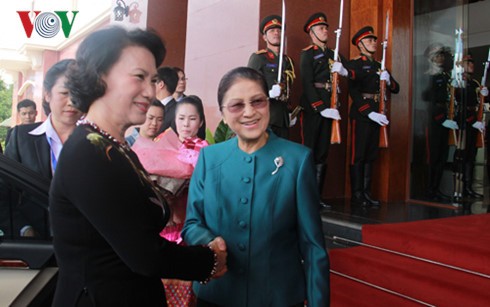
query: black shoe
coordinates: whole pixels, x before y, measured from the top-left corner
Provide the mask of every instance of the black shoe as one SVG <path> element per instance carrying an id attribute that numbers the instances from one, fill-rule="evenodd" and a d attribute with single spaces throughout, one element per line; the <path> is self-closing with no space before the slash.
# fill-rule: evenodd
<path id="1" fill-rule="evenodd" d="M 369 194 L 369 193 L 364 192 L 364 197 L 365 199 L 368 203 L 369 204 L 373 206 L 380 206 L 380 202 L 377 200 L 372 199 Z"/>
<path id="2" fill-rule="evenodd" d="M 351 202 L 352 204 L 359 205 L 363 207 L 365 207 L 369 205 L 369 204 L 368 200 L 364 197 L 363 193 L 356 193 L 352 195 Z"/>
<path id="3" fill-rule="evenodd" d="M 453 198 L 450 196 L 443 193 L 439 191 L 438 192 L 437 190 L 436 195 L 440 200 L 440 201 L 445 202 L 451 202 Z"/>
<path id="4" fill-rule="evenodd" d="M 482 198 L 485 197 L 481 194 L 480 194 L 469 188 L 463 190 L 463 195 L 464 197 L 475 198 Z"/>
<path id="5" fill-rule="evenodd" d="M 446 195 L 439 191 L 435 192 L 433 191 L 429 191 L 426 193 L 426 197 L 429 201 L 438 202 L 452 202 L 454 198 L 447 195 Z"/>
<path id="6" fill-rule="evenodd" d="M 328 210 L 332 209 L 332 206 L 328 204 L 322 200 L 320 200 L 320 205 L 322 209 L 328 209 Z"/>

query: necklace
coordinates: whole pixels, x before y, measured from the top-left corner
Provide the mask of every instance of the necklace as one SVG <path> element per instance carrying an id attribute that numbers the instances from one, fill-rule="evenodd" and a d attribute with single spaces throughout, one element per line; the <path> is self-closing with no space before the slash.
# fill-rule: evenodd
<path id="1" fill-rule="evenodd" d="M 84 118 L 77 121 L 77 126 L 80 125 L 88 125 L 90 126 L 99 133 L 123 149 L 127 151 L 130 151 L 130 147 L 126 141 L 122 142 L 121 142 L 114 137 L 109 133 L 99 127 L 93 122 L 85 118 Z"/>

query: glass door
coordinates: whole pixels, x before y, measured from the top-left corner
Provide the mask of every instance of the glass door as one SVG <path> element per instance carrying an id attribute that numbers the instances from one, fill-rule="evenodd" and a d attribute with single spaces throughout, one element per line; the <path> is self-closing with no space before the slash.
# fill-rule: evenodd
<path id="1" fill-rule="evenodd" d="M 482 210 L 483 196 L 488 186 L 485 143 L 481 132 L 486 124 L 484 113 L 478 112 L 481 101 L 480 86 L 490 43 L 490 19 L 487 14 L 490 10 L 490 1 L 433 1 L 415 0 L 414 4 L 413 61 L 413 120 L 410 193 L 411 199 L 437 203 L 443 203 L 476 211 Z M 488 101 L 488 96 L 482 99 Z"/>

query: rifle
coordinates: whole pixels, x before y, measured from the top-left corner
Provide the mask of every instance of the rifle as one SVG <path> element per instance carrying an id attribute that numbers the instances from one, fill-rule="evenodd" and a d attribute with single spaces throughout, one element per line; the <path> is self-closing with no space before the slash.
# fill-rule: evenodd
<path id="1" fill-rule="evenodd" d="M 454 186 L 453 201 L 453 205 L 457 204 L 462 198 L 463 185 L 464 163 L 464 158 L 466 139 L 466 129 L 459 130 L 460 137 L 457 139 L 456 148 L 453 158 L 453 182 Z"/>
<path id="2" fill-rule="evenodd" d="M 385 30 L 385 34 L 384 39 L 382 44 L 383 48 L 383 53 L 381 63 L 381 71 L 386 71 L 386 51 L 388 43 L 389 27 L 389 11 L 387 11 L 386 17 Z M 381 79 L 380 84 L 380 90 L 379 109 L 379 113 L 386 115 L 387 94 L 386 93 L 386 81 Z M 388 139 L 387 126 L 380 126 L 380 130 L 379 147 L 382 148 L 388 148 Z"/>
<path id="3" fill-rule="evenodd" d="M 480 93 L 479 98 L 479 103 L 477 115 L 477 121 L 481 121 L 483 120 L 483 116 L 484 106 L 485 97 Z M 489 49 L 488 58 L 486 62 L 484 64 L 484 73 L 482 77 L 481 86 L 483 87 L 486 85 L 487 71 L 489 67 L 490 61 L 490 47 Z M 484 133 L 478 131 L 478 136 L 476 142 L 476 148 L 480 148 L 484 147 Z"/>
<path id="4" fill-rule="evenodd" d="M 285 14 L 286 9 L 285 4 L 285 0 L 282 0 L 282 15 L 281 38 L 280 42 L 279 59 L 279 63 L 277 79 L 277 84 L 281 84 L 282 74 L 282 70 L 284 54 L 284 46 L 285 36 L 286 16 L 286 12 Z"/>
<path id="5" fill-rule="evenodd" d="M 455 43 L 455 52 L 453 61 L 452 78 L 450 92 L 450 98 L 448 110 L 448 120 L 454 120 L 455 110 L 455 88 L 464 88 L 465 86 L 463 78 L 463 74 L 464 70 L 461 64 L 462 63 L 463 47 L 463 42 L 461 37 L 463 32 L 461 28 L 455 30 L 455 36 L 456 34 Z M 455 130 L 451 130 L 449 136 L 448 145 L 454 145 L 458 144 L 458 138 Z"/>
<path id="6" fill-rule="evenodd" d="M 291 119 L 292 119 L 298 116 L 299 114 L 303 109 L 303 107 L 302 107 L 298 105 L 298 106 L 295 107 L 291 113 Z"/>
<path id="7" fill-rule="evenodd" d="M 338 72 L 334 72 L 331 77 L 332 86 L 331 97 L 331 101 L 330 108 L 334 109 L 338 109 L 338 93 L 339 77 Z M 336 35 L 336 46 L 334 52 L 334 61 L 338 61 L 339 57 L 339 44 L 341 33 L 343 14 L 343 0 L 341 0 L 340 6 L 339 23 L 339 28 L 335 31 Z M 332 120 L 331 135 L 331 141 L 330 139 L 331 144 L 341 144 L 340 124 L 339 120 Z"/>
<path id="8" fill-rule="evenodd" d="M 450 98 L 448 110 L 448 116 L 447 116 L 449 120 L 454 120 L 455 114 L 455 109 L 454 111 L 455 105 L 455 89 L 452 85 L 450 88 Z M 448 145 L 452 146 L 457 144 L 458 143 L 457 139 L 457 135 L 455 130 L 451 130 L 449 135 L 448 144 Z"/>

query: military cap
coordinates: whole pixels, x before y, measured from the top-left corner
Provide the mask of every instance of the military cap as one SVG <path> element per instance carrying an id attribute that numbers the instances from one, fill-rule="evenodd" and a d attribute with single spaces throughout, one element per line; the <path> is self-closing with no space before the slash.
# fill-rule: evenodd
<path id="1" fill-rule="evenodd" d="M 445 50 L 444 46 L 440 43 L 436 42 L 431 44 L 425 49 L 424 54 L 427 58 L 431 59 L 432 58 L 438 54 L 442 54 L 446 51 Z"/>
<path id="2" fill-rule="evenodd" d="M 360 41 L 365 38 L 372 37 L 376 39 L 377 39 L 377 37 L 374 33 L 373 27 L 369 26 L 366 26 L 361 29 L 353 36 L 352 41 L 351 41 L 353 45 L 357 46 Z"/>
<path id="3" fill-rule="evenodd" d="M 327 19 L 326 15 L 323 13 L 321 11 L 310 16 L 304 26 L 304 32 L 308 33 L 310 29 L 314 26 L 322 24 L 328 26 Z"/>
<path id="4" fill-rule="evenodd" d="M 281 28 L 282 26 L 282 20 L 281 16 L 275 15 L 269 15 L 262 20 L 260 24 L 260 30 L 262 34 L 265 34 L 269 29 L 276 28 Z"/>

